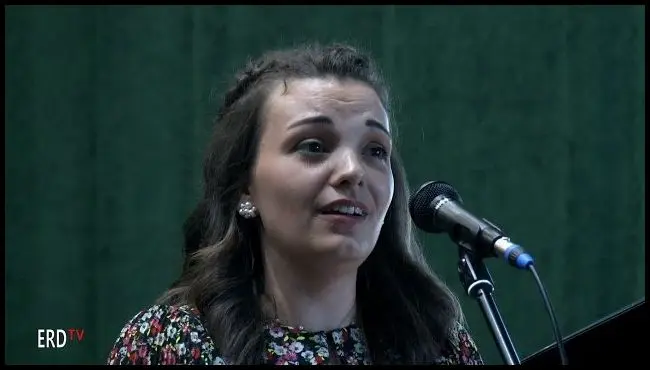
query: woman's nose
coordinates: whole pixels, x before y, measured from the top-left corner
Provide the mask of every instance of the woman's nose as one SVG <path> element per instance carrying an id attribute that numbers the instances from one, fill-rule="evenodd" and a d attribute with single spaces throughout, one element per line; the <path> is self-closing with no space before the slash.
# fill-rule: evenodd
<path id="1" fill-rule="evenodd" d="M 351 150 L 346 150 L 336 157 L 331 182 L 334 187 L 347 186 L 362 186 L 365 173 L 365 169 L 361 160 L 360 155 Z"/>

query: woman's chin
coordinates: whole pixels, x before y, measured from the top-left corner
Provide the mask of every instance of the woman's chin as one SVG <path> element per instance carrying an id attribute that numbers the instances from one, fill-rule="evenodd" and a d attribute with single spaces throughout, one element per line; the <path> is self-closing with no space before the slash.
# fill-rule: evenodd
<path id="1" fill-rule="evenodd" d="M 372 251 L 373 244 L 372 246 L 366 241 L 360 241 L 352 236 L 351 235 L 335 234 L 331 234 L 312 244 L 312 250 L 323 257 L 328 256 L 349 260 L 356 260 L 363 262 Z"/>

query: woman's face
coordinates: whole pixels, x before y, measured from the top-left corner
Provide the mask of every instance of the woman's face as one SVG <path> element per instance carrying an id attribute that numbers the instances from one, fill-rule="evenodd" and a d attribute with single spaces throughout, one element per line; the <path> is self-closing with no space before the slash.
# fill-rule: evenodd
<path id="1" fill-rule="evenodd" d="M 394 192 L 394 183 L 390 163 L 392 144 L 387 113 L 373 89 L 364 83 L 352 80 L 310 78 L 291 80 L 278 83 L 269 95 L 261 117 L 261 134 L 258 155 L 253 169 L 249 195 L 262 221 L 262 239 L 265 248 L 274 248 L 276 253 L 293 258 L 335 258 L 362 263 L 374 248 Z"/>

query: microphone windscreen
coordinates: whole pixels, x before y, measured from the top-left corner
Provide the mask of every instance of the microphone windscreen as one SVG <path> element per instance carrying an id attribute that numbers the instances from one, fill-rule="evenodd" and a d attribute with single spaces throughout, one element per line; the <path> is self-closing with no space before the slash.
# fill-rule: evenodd
<path id="1" fill-rule="evenodd" d="M 435 198 L 442 195 L 462 205 L 462 200 L 458 192 L 448 183 L 441 181 L 432 181 L 424 184 L 409 198 L 409 211 L 414 224 L 419 228 L 425 231 L 433 233 L 439 233 L 444 231 L 435 226 L 434 210 L 431 204 Z"/>

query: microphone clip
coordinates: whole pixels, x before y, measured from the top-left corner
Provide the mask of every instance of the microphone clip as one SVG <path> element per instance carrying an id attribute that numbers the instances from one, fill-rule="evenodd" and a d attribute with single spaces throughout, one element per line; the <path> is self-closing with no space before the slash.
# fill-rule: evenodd
<path id="1" fill-rule="evenodd" d="M 496 257 L 498 256 L 494 248 L 494 242 L 505 235 L 503 231 L 496 225 L 484 218 L 481 219 L 485 224 L 474 230 L 466 228 L 459 224 L 455 226 L 453 230 L 449 234 L 450 239 L 456 244 L 468 252 L 474 254 L 476 258 L 481 258 Z"/>

